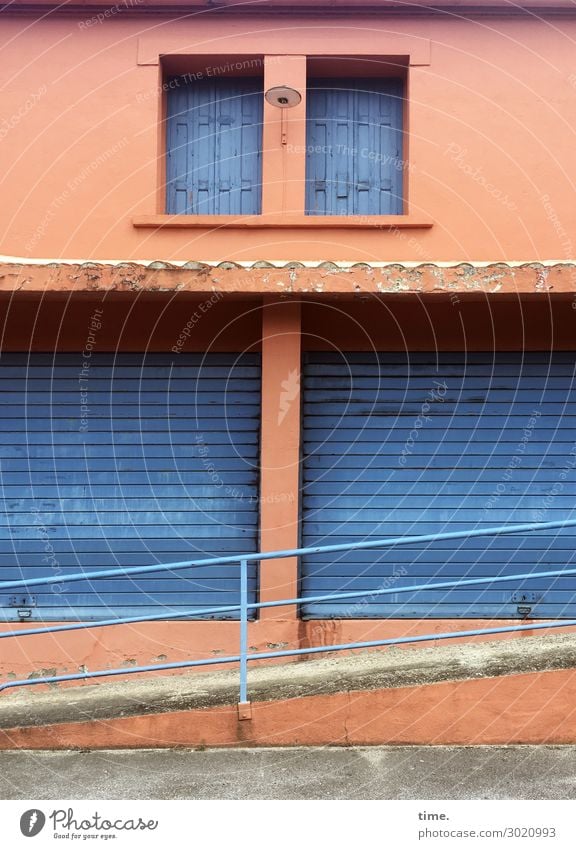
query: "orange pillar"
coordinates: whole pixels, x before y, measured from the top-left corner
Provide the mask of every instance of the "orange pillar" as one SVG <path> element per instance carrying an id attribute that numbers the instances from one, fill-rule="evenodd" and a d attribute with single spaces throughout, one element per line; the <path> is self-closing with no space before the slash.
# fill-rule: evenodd
<path id="1" fill-rule="evenodd" d="M 264 102 L 262 210 L 264 214 L 278 215 L 285 214 L 304 214 L 306 122 L 306 56 L 266 56 L 264 62 L 264 91 L 279 85 L 286 85 L 298 91 L 302 97 L 300 104 L 286 110 Z"/>
<path id="2" fill-rule="evenodd" d="M 261 547 L 263 551 L 296 548 L 299 541 L 299 479 L 300 433 L 301 312 L 299 303 L 268 299 L 263 306 L 262 351 L 261 487 L 260 496 Z M 260 602 L 296 597 L 298 593 L 298 569 L 297 558 L 262 562 L 260 569 Z M 294 605 L 260 610 L 260 618 L 294 618 L 297 612 Z"/>

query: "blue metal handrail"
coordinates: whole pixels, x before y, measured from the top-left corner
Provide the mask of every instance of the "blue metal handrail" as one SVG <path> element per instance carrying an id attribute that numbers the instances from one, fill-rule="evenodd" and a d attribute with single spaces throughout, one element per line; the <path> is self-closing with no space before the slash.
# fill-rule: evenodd
<path id="1" fill-rule="evenodd" d="M 193 567 L 236 564 L 243 558 L 248 562 L 284 558 L 322 553 L 333 553 L 354 550 L 373 549 L 453 539 L 509 534 L 576 526 L 575 520 L 560 520 L 544 523 L 529 523 L 499 526 L 479 529 L 400 537 L 352 543 L 346 543 L 286 550 L 229 555 L 222 557 L 197 560 L 190 560 L 164 564 L 153 564 L 142 566 L 77 573 L 65 577 L 66 582 L 84 580 L 88 577 L 115 577 L 121 575 L 139 574 Z M 62 583 L 63 575 L 52 577 L 25 579 L 0 583 L 0 590 L 5 589 Z"/>
<path id="2" fill-rule="evenodd" d="M 531 578 L 556 577 L 576 574 L 576 569 L 563 569 L 481 578 L 475 578 L 382 589 L 367 592 L 366 590 L 253 603 L 248 602 L 248 562 L 272 560 L 304 555 L 384 548 L 444 540 L 522 533 L 576 526 L 576 519 L 555 522 L 497 526 L 481 529 L 391 538 L 369 541 L 237 555 L 199 560 L 79 573 L 66 576 L 49 577 L 0 582 L 0 590 L 106 577 L 190 568 L 207 565 L 240 564 L 240 604 L 148 615 L 83 622 L 39 628 L 0 632 L 0 639 L 140 622 L 179 618 L 240 611 L 240 651 L 239 655 L 147 666 L 114 669 L 12 681 L 0 684 L 0 691 L 15 687 L 54 683 L 136 673 L 239 662 L 240 666 L 240 705 L 248 702 L 247 665 L 249 661 L 400 644 L 570 626 L 576 625 L 576 620 L 561 620 L 535 624 L 422 635 L 273 652 L 248 653 L 248 612 L 252 610 L 306 603 L 374 596 L 521 580 Z"/>

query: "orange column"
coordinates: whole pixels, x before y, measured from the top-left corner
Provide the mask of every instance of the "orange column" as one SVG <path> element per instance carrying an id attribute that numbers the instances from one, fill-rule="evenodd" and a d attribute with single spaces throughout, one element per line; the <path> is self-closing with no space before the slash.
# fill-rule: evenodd
<path id="1" fill-rule="evenodd" d="M 301 312 L 299 303 L 284 301 L 279 302 L 269 299 L 263 306 L 262 355 L 261 489 L 261 550 L 293 549 L 298 546 L 299 514 L 300 406 L 301 334 Z M 297 558 L 262 562 L 260 569 L 260 601 L 269 601 L 296 597 L 298 593 L 298 569 Z M 260 612 L 261 618 L 292 618 L 296 616 L 295 605 L 276 608 L 264 609 Z"/>
<path id="2" fill-rule="evenodd" d="M 304 214 L 306 122 L 306 56 L 266 56 L 264 62 L 264 91 L 279 85 L 286 85 L 298 91 L 302 97 L 300 105 L 285 110 L 264 101 L 262 213 L 280 216 L 282 212 L 289 214 Z"/>

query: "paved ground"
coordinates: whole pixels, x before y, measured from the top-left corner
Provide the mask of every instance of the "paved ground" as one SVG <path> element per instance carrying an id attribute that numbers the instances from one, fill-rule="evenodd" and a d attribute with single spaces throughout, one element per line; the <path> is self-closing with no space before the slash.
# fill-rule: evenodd
<path id="1" fill-rule="evenodd" d="M 576 799 L 576 746 L 518 746 L 514 747 L 381 747 L 346 749 L 323 748 L 181 751 L 166 750 L 77 752 L 0 752 L 0 798 L 41 800 L 94 799 L 489 799 Z"/>

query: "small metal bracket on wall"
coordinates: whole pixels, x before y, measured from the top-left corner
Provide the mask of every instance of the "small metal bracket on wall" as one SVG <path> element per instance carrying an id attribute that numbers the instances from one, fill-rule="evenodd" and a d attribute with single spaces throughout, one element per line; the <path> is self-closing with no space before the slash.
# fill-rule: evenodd
<path id="1" fill-rule="evenodd" d="M 33 608 L 36 607 L 37 601 L 35 596 L 14 595 L 9 597 L 9 606 L 18 608 L 17 611 L 17 615 L 20 620 L 24 620 L 31 619 L 33 615 Z"/>
<path id="2" fill-rule="evenodd" d="M 536 603 L 542 599 L 542 594 L 540 593 L 525 591 L 520 591 L 512 594 L 512 602 L 519 603 Z"/>
<path id="3" fill-rule="evenodd" d="M 31 619 L 32 617 L 32 609 L 30 608 L 20 608 L 22 609 L 18 609 L 17 614 L 19 619 L 22 620 Z"/>
<path id="4" fill-rule="evenodd" d="M 511 601 L 517 605 L 517 613 L 524 618 L 528 617 L 532 612 L 534 605 L 541 600 L 543 594 L 529 591 L 519 591 L 512 594 Z"/>
<path id="5" fill-rule="evenodd" d="M 27 608 L 31 607 L 35 607 L 37 603 L 36 596 L 14 595 L 9 597 L 9 607 L 23 607 Z"/>
<path id="6" fill-rule="evenodd" d="M 241 721 L 252 720 L 252 709 L 251 702 L 238 702 L 238 720 Z"/>

